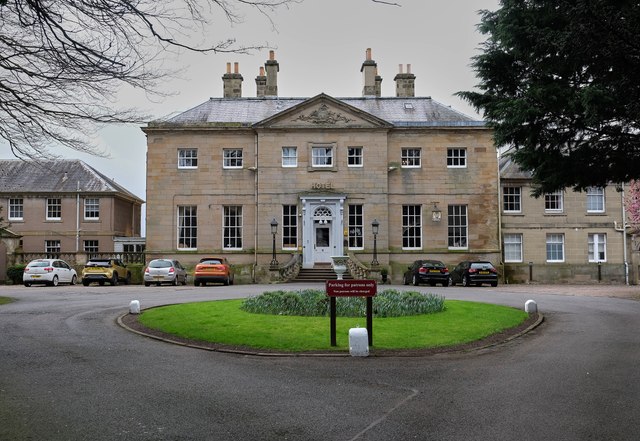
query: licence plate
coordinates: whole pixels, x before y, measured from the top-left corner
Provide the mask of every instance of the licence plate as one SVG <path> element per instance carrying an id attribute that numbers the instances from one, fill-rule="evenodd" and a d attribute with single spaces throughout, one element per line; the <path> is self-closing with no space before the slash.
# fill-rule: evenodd
<path id="1" fill-rule="evenodd" d="M 490 273 L 489 271 L 479 271 L 479 274 L 486 275 Z"/>
<path id="2" fill-rule="evenodd" d="M 432 273 L 440 273 L 440 271 L 438 270 L 433 269 L 428 272 Z"/>
<path id="3" fill-rule="evenodd" d="M 42 276 L 38 275 L 33 275 L 30 277 L 35 278 L 39 278 Z"/>

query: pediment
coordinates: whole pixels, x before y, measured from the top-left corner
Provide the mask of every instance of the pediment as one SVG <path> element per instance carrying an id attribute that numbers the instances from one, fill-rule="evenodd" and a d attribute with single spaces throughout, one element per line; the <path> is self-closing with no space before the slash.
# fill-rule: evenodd
<path id="1" fill-rule="evenodd" d="M 333 128 L 339 129 L 346 128 L 384 128 L 391 127 L 391 124 L 377 117 L 324 94 L 321 94 L 273 116 L 255 124 L 255 128 L 293 128 L 297 129 L 314 128 L 328 129 Z"/>

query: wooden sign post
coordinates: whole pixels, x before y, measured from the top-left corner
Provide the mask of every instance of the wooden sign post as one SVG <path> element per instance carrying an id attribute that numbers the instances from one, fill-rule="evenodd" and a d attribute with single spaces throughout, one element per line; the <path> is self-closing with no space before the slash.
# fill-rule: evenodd
<path id="1" fill-rule="evenodd" d="M 327 294 L 330 298 L 330 326 L 331 346 L 337 346 L 336 339 L 336 297 L 366 297 L 366 313 L 368 340 L 369 347 L 373 345 L 372 332 L 372 318 L 373 314 L 372 299 L 377 293 L 377 282 L 374 280 L 329 280 L 325 281 Z"/>

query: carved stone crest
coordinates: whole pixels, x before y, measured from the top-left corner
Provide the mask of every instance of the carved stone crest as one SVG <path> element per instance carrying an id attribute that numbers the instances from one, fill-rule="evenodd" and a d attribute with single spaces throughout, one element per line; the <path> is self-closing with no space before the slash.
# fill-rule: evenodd
<path id="1" fill-rule="evenodd" d="M 303 114 L 294 119 L 293 121 L 302 121 L 309 122 L 315 124 L 335 124 L 340 122 L 345 123 L 350 122 L 354 120 L 343 115 L 332 111 L 329 108 L 326 104 L 322 104 L 319 108 L 312 112 L 308 115 Z"/>

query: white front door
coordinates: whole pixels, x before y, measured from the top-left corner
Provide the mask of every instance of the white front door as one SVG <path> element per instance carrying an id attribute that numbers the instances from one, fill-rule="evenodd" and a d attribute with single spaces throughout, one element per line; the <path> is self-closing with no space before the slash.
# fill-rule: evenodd
<path id="1" fill-rule="evenodd" d="M 331 239 L 331 223 L 320 224 L 316 222 L 314 225 L 314 261 L 317 263 L 330 263 L 331 261 L 332 250 Z"/>

